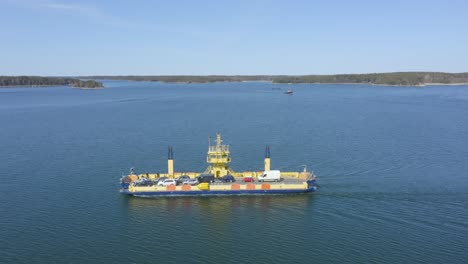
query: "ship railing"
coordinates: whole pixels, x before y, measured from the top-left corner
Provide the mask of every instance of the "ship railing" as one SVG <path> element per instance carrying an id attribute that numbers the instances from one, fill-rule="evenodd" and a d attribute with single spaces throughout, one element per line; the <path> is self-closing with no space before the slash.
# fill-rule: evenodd
<path id="1" fill-rule="evenodd" d="M 222 145 L 220 146 L 209 146 L 209 152 L 229 152 L 229 145 Z"/>
<path id="2" fill-rule="evenodd" d="M 313 180 L 317 179 L 316 178 L 316 177 L 313 172 L 310 172 L 309 176 L 306 178 L 306 181 Z"/>
<path id="3" fill-rule="evenodd" d="M 296 178 L 298 177 L 300 173 L 298 172 L 283 172 L 282 170 L 281 175 L 283 177 L 292 177 Z"/>

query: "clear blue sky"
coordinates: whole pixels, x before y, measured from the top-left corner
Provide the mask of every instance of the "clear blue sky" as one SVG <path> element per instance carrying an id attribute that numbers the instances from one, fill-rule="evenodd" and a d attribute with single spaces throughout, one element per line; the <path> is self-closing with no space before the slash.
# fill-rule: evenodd
<path id="1" fill-rule="evenodd" d="M 41 0 L 0 0 L 0 75 L 71 75 L 117 75 L 242 74 L 319 74 L 418 71 L 468 72 L 468 0 L 395 0 L 381 1 L 375 0 L 271 1 L 176 1 L 125 1 L 109 0 L 103 1 Z"/>

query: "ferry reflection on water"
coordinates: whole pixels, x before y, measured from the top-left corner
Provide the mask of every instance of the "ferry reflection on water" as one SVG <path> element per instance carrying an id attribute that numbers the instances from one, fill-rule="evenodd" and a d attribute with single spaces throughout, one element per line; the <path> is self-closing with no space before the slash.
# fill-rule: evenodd
<path id="1" fill-rule="evenodd" d="M 189 197 L 164 197 L 138 198 L 127 196 L 122 196 L 122 206 L 132 213 L 163 213 L 185 211 L 205 211 L 218 214 L 232 212 L 236 210 L 244 210 L 248 209 L 257 210 L 259 209 L 263 211 L 275 210 L 292 206 L 296 208 L 299 207 L 303 209 L 312 207 L 314 198 L 314 195 L 294 194 L 288 195 L 261 195 L 241 196 Z"/>

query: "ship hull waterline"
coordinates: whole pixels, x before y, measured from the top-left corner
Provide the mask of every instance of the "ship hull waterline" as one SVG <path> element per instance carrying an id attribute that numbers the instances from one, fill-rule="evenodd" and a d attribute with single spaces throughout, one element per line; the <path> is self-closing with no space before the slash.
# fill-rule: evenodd
<path id="1" fill-rule="evenodd" d="M 133 192 L 126 189 L 120 189 L 121 194 L 132 196 L 143 197 L 148 197 L 171 196 L 207 196 L 214 195 L 212 196 L 235 195 L 263 195 L 286 194 L 291 194 L 308 193 L 316 191 L 317 187 L 316 186 L 305 189 L 293 189 L 271 190 L 211 190 L 183 191 L 137 191 Z"/>

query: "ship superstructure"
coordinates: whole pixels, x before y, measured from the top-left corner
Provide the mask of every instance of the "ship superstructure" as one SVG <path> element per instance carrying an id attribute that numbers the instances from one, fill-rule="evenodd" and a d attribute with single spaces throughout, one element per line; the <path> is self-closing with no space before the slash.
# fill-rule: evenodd
<path id="1" fill-rule="evenodd" d="M 215 177 L 219 177 L 233 173 L 230 171 L 229 164 L 231 160 L 229 145 L 223 145 L 222 142 L 221 135 L 218 133 L 216 136 L 215 145 L 211 146 L 211 139 L 209 139 L 209 143 L 207 157 L 207 163 L 210 164 L 204 173 L 209 173 L 214 174 Z"/>

